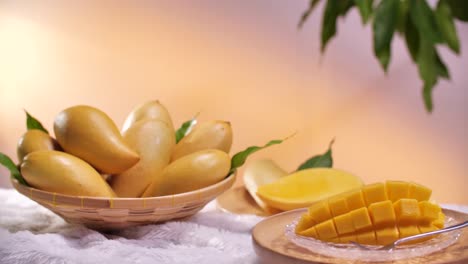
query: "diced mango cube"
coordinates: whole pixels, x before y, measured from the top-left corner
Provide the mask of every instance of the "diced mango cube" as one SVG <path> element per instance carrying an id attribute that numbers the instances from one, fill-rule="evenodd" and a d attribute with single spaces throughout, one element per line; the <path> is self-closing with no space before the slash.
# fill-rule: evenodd
<path id="1" fill-rule="evenodd" d="M 425 233 L 433 231 L 440 229 L 439 228 L 431 224 L 422 224 L 424 225 L 419 225 L 418 228 L 420 232 L 421 233 Z"/>
<path id="2" fill-rule="evenodd" d="M 351 233 L 355 231 L 353 223 L 353 219 L 351 214 L 349 213 L 348 213 L 333 218 L 334 222 L 335 222 L 335 226 L 337 230 L 337 233 L 341 235 Z"/>
<path id="3" fill-rule="evenodd" d="M 371 204 L 368 209 L 373 223 L 375 227 L 380 227 L 386 225 L 394 225 L 396 221 L 396 218 L 392 202 L 390 200 L 386 200 L 386 201 L 379 202 Z"/>
<path id="4" fill-rule="evenodd" d="M 426 222 L 430 222 L 437 219 L 439 216 L 440 211 L 441 213 L 441 209 L 439 205 L 426 201 L 422 201 L 418 203 L 420 204 L 419 205 L 421 216 L 421 221 Z"/>
<path id="5" fill-rule="evenodd" d="M 399 237 L 402 238 L 414 235 L 420 234 L 420 231 L 417 225 L 400 225 L 399 227 L 398 225 Z"/>
<path id="6" fill-rule="evenodd" d="M 432 193 L 432 190 L 426 187 L 416 183 L 410 183 L 409 188 L 408 198 L 413 199 L 415 199 L 419 201 L 428 201 Z"/>
<path id="7" fill-rule="evenodd" d="M 399 239 L 399 235 L 398 230 L 395 226 L 389 226 L 389 227 L 378 229 L 375 231 L 377 240 L 377 243 L 381 245 L 386 245 L 391 243 L 398 239 Z"/>
<path id="8" fill-rule="evenodd" d="M 438 217 L 437 219 L 432 222 L 432 226 L 433 225 L 438 228 L 444 228 L 445 222 L 445 214 L 441 212 L 439 212 Z"/>
<path id="9" fill-rule="evenodd" d="M 388 200 L 385 184 L 381 183 L 373 183 L 375 184 L 370 184 L 363 187 L 362 190 L 363 195 L 367 206 L 368 206 L 373 203 Z"/>
<path id="10" fill-rule="evenodd" d="M 365 207 L 358 209 L 354 210 L 350 213 L 352 218 L 355 231 L 361 231 L 368 230 L 372 228 L 372 222 L 369 215 L 368 211 L 366 207 Z"/>
<path id="11" fill-rule="evenodd" d="M 297 225 L 296 226 L 295 230 L 297 233 L 305 230 L 315 225 L 315 221 L 313 221 L 311 217 L 307 214 L 303 214 L 300 219 Z"/>
<path id="12" fill-rule="evenodd" d="M 326 220 L 328 220 L 332 218 L 332 216 L 327 202 L 325 201 L 319 201 L 310 206 L 308 210 L 310 218 L 317 223 L 320 223 Z"/>
<path id="13" fill-rule="evenodd" d="M 350 211 L 349 210 L 347 204 L 347 203 L 344 197 L 340 195 L 333 197 L 328 200 L 329 207 L 331 212 L 332 216 L 338 216 L 346 213 Z"/>
<path id="14" fill-rule="evenodd" d="M 344 235 L 339 237 L 340 243 L 349 243 L 351 241 L 357 242 L 357 240 L 356 235 L 352 234 L 348 234 L 350 235 Z"/>
<path id="15" fill-rule="evenodd" d="M 359 189 L 348 192 L 344 195 L 348 208 L 350 211 L 361 208 L 366 206 L 362 192 L 360 189 Z"/>
<path id="16" fill-rule="evenodd" d="M 356 235 L 357 239 L 357 242 L 364 244 L 374 245 L 377 243 L 376 236 L 375 232 L 372 229 L 371 231 L 367 231 Z"/>
<path id="17" fill-rule="evenodd" d="M 408 198 L 409 196 L 409 186 L 410 186 L 408 182 L 398 181 L 387 181 L 386 183 L 386 187 L 388 198 L 393 202 L 395 202 L 403 198 Z"/>
<path id="18" fill-rule="evenodd" d="M 394 203 L 394 208 L 396 217 L 398 222 L 403 223 L 411 223 L 415 224 L 419 221 L 420 215 L 420 211 L 418 203 L 418 201 L 414 199 L 401 199 Z"/>
<path id="19" fill-rule="evenodd" d="M 318 238 L 318 235 L 316 231 L 316 229 L 313 225 L 313 227 L 311 227 L 307 229 L 300 232 L 299 233 L 300 235 L 314 238 Z"/>
<path id="20" fill-rule="evenodd" d="M 319 238 L 323 240 L 327 240 L 327 238 L 329 242 L 329 239 L 338 237 L 338 235 L 335 228 L 333 220 L 330 219 L 330 220 L 325 221 L 316 225 L 315 228 L 317 232 Z"/>

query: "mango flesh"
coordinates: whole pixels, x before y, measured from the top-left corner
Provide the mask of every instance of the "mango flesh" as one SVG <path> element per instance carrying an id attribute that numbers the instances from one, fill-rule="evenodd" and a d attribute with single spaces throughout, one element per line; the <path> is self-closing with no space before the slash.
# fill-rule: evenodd
<path id="1" fill-rule="evenodd" d="M 43 150 L 60 150 L 60 147 L 56 141 L 56 140 L 51 137 L 43 131 L 37 129 L 33 129 L 27 131 L 19 140 L 17 146 L 17 154 L 19 162 L 21 163 L 26 155 L 32 152 Z"/>
<path id="2" fill-rule="evenodd" d="M 274 208 L 285 211 L 309 206 L 315 202 L 342 192 L 357 188 L 362 186 L 362 180 L 356 176 L 340 170 L 328 168 L 315 168 L 302 170 L 281 178 L 275 182 L 258 187 L 257 195 L 268 205 Z"/>
<path id="3" fill-rule="evenodd" d="M 144 193 L 142 197 L 147 197 L 168 195 L 175 194 L 197 190 L 214 184 L 220 181 L 226 177 L 230 169 L 230 158 L 227 153 L 219 150 L 211 149 L 209 150 L 203 150 L 185 156 L 169 164 L 164 170 L 161 177 L 154 181 L 152 183 Z"/>
<path id="4" fill-rule="evenodd" d="M 103 197 L 115 197 L 115 194 L 110 187 L 97 171 L 86 162 L 72 155 L 58 151 L 44 150 L 30 153 L 25 157 L 21 166 L 21 173 L 29 185 L 38 189 L 67 195 L 80 196 Z"/>
<path id="5" fill-rule="evenodd" d="M 82 159 L 90 164 L 100 172 L 107 174 L 111 174 L 123 172 L 136 164 L 139 160 L 138 154 L 128 147 L 124 141 L 117 127 L 111 119 L 103 112 L 95 108 L 88 106 L 81 105 L 68 108 L 59 113 L 55 119 L 54 124 L 54 130 L 57 140 L 61 146 L 66 152 Z"/>
<path id="6" fill-rule="evenodd" d="M 267 184 L 271 183 L 287 175 L 287 172 L 280 168 L 274 161 L 267 159 L 263 160 L 256 160 L 249 163 L 245 168 L 243 176 L 244 184 L 247 190 L 259 206 L 267 212 L 270 213 L 276 213 L 280 211 L 269 206 L 260 199 L 257 195 L 257 191 L 258 187 Z"/>
<path id="7" fill-rule="evenodd" d="M 146 119 L 155 119 L 160 120 L 164 122 L 174 131 L 174 128 L 172 120 L 168 111 L 165 106 L 160 103 L 159 100 L 154 100 L 143 103 L 137 106 L 131 111 L 126 119 L 122 128 L 122 133 L 129 129 L 133 124 L 139 121 Z"/>
<path id="8" fill-rule="evenodd" d="M 386 181 L 386 183 L 370 184 L 358 189 L 331 197 L 318 202 L 310 206 L 307 213 L 302 216 L 296 228 L 296 234 L 313 237 L 324 241 L 338 241 L 343 244 L 352 241 L 356 241 L 360 243 L 376 245 L 386 245 L 398 239 L 430 230 L 436 230 L 443 227 L 444 215 L 438 205 L 428 201 L 430 196 L 427 188 L 418 184 L 403 182 Z M 360 200 L 355 197 L 364 197 L 359 203 L 353 203 Z M 358 204 L 362 204 L 361 208 L 354 208 Z M 337 213 L 332 213 L 337 211 L 337 205 L 341 210 Z M 349 237 L 355 237 L 356 240 L 350 240 Z M 415 196 L 421 200 L 414 199 Z M 309 231 L 313 228 L 315 232 Z M 352 200 L 352 204 L 347 203 Z"/>
<path id="9" fill-rule="evenodd" d="M 126 143 L 139 154 L 140 158 L 139 162 L 131 168 L 119 174 L 113 175 L 111 185 L 113 189 L 119 197 L 140 197 L 151 182 L 158 180 L 162 175 L 163 169 L 169 164 L 172 151 L 175 145 L 175 134 L 174 130 L 162 121 L 154 119 L 150 120 L 146 119 L 137 122 L 126 131 L 123 136 Z"/>
<path id="10" fill-rule="evenodd" d="M 184 156 L 201 150 L 210 149 L 217 149 L 229 153 L 232 143 L 233 135 L 231 126 L 229 122 L 216 120 L 199 124 L 196 125 L 188 135 L 183 138 L 176 146 L 172 155 L 172 161 L 176 160 Z"/>

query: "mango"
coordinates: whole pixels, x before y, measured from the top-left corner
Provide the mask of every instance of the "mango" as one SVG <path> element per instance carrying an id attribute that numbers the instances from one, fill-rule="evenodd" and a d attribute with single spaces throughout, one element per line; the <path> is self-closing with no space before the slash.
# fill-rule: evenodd
<path id="1" fill-rule="evenodd" d="M 119 174 L 112 175 L 111 186 L 119 197 L 140 197 L 148 186 L 154 181 L 158 180 L 162 175 L 163 169 L 169 164 L 172 151 L 175 145 L 175 134 L 174 130 L 162 121 L 154 119 L 144 119 L 133 124 L 123 135 L 125 142 L 135 151 L 139 154 L 140 159 L 138 163 L 129 169 Z"/>
<path id="2" fill-rule="evenodd" d="M 129 114 L 126 119 L 122 128 L 122 133 L 129 129 L 133 124 L 141 120 L 148 119 L 155 119 L 160 120 L 164 122 L 174 131 L 174 126 L 170 115 L 168 111 L 165 106 L 160 103 L 159 100 L 152 100 L 136 106 Z"/>
<path id="3" fill-rule="evenodd" d="M 273 161 L 269 159 L 262 160 L 255 160 L 249 163 L 245 168 L 243 176 L 244 183 L 245 187 L 257 204 L 264 210 L 269 213 L 276 213 L 280 211 L 269 206 L 260 199 L 257 195 L 257 191 L 258 187 L 267 184 L 274 182 L 282 177 L 287 175 L 287 172 L 282 169 Z"/>
<path id="4" fill-rule="evenodd" d="M 41 130 L 36 129 L 32 129 L 27 131 L 19 140 L 17 146 L 17 154 L 19 162 L 21 163 L 26 155 L 32 152 L 42 150 L 59 150 L 61 149 L 59 145 L 56 140 L 49 136 L 48 134 Z"/>
<path id="5" fill-rule="evenodd" d="M 228 154 L 222 151 L 214 149 L 209 149 L 196 152 L 185 156 L 169 164 L 164 170 L 161 177 L 152 182 L 150 186 L 145 191 L 142 196 L 143 197 L 161 196 L 175 194 L 197 190 L 214 184 L 220 181 L 226 177 L 230 169 L 230 158 Z"/>
<path id="6" fill-rule="evenodd" d="M 309 206 L 315 202 L 342 192 L 357 188 L 362 186 L 362 180 L 356 176 L 340 170 L 329 168 L 313 168 L 299 171 L 284 177 L 272 183 L 258 187 L 257 195 L 269 206 L 281 210 L 290 210 Z"/>
<path id="7" fill-rule="evenodd" d="M 296 227 L 296 234 L 313 237 L 329 242 L 349 243 L 349 241 L 357 241 L 364 244 L 374 244 L 385 245 L 401 238 L 443 228 L 445 216 L 438 205 L 428 201 L 431 192 L 428 188 L 418 184 L 398 181 L 388 181 L 384 183 L 377 183 L 368 185 L 324 199 L 315 203 L 308 208 L 308 212 L 301 216 L 299 223 Z M 303 232 L 306 228 L 310 230 L 314 229 L 317 233 Z M 334 231 L 331 223 L 334 223 Z"/>
<path id="8" fill-rule="evenodd" d="M 176 146 L 172 155 L 172 161 L 176 160 L 184 156 L 201 150 L 210 149 L 217 149 L 229 153 L 232 144 L 233 136 L 231 125 L 229 122 L 216 120 L 213 121 L 197 124 L 188 135 L 181 139 Z"/>
<path id="9" fill-rule="evenodd" d="M 80 105 L 65 109 L 56 116 L 54 123 L 54 131 L 58 142 L 65 151 L 87 162 L 102 173 L 109 174 L 119 173 L 124 171 L 136 164 L 139 160 L 138 154 L 129 148 L 124 141 L 117 127 L 111 119 L 103 112 L 95 108 L 88 106 Z"/>
<path id="10" fill-rule="evenodd" d="M 67 195 L 80 196 L 103 197 L 115 197 L 115 194 L 106 182 L 94 168 L 84 161 L 72 155 L 63 152 L 50 150 L 42 150 L 29 153 L 24 159 L 20 167 L 22 175 L 29 185 L 38 189 Z"/>

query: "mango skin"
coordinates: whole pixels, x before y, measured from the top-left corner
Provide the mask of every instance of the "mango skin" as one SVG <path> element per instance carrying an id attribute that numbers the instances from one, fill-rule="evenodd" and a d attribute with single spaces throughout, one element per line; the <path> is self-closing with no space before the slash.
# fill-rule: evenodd
<path id="1" fill-rule="evenodd" d="M 64 150 L 69 153 L 86 161 L 99 171 L 105 174 L 111 174 L 123 172 L 136 164 L 139 160 L 138 154 L 129 148 L 124 141 L 115 123 L 103 112 L 98 109 L 88 106 L 80 105 L 65 109 L 56 116 L 54 123 L 54 130 L 57 140 Z"/>
<path id="2" fill-rule="evenodd" d="M 75 196 L 108 197 L 115 197 L 115 194 L 99 173 L 86 162 L 74 156 L 64 152 L 48 150 L 43 150 L 30 153 L 25 157 L 21 166 L 21 173 L 29 185 L 38 189 L 46 191 Z"/>
<path id="3" fill-rule="evenodd" d="M 171 163 L 165 168 L 159 181 L 154 181 L 145 191 L 142 197 L 147 197 L 168 195 L 182 193 L 197 190 L 214 184 L 222 180 L 228 175 L 230 168 L 230 158 L 228 154 L 219 150 L 212 149 L 208 150 L 204 150 L 187 155 Z"/>
<path id="4" fill-rule="evenodd" d="M 142 120 L 147 119 L 157 119 L 167 123 L 170 128 L 174 130 L 174 126 L 170 115 L 168 111 L 165 106 L 160 103 L 159 100 L 152 100 L 154 101 L 149 101 L 142 104 L 136 106 L 129 114 L 125 121 L 121 131 L 123 133 L 131 127 L 135 123 Z"/>
<path id="5" fill-rule="evenodd" d="M 175 131 L 164 122 L 156 119 L 149 120 L 145 119 L 137 122 L 128 129 L 124 134 L 124 139 L 127 144 L 140 155 L 140 161 L 130 169 L 119 174 L 113 175 L 111 183 L 111 186 L 119 197 L 140 197 L 148 186 L 155 180 L 162 176 L 163 169 L 169 164 L 172 151 L 175 145 Z"/>
<path id="6" fill-rule="evenodd" d="M 216 120 L 196 125 L 191 132 L 178 143 L 175 148 L 172 157 L 173 161 L 178 159 L 186 155 L 205 149 L 217 149 L 229 153 L 233 139 L 233 134 L 230 122 Z"/>
<path id="7" fill-rule="evenodd" d="M 41 130 L 36 129 L 32 129 L 27 131 L 19 140 L 17 146 L 17 154 L 19 162 L 21 163 L 26 155 L 33 152 L 41 150 L 59 150 L 61 149 L 59 145 L 56 140 L 49 136 L 48 134 Z"/>

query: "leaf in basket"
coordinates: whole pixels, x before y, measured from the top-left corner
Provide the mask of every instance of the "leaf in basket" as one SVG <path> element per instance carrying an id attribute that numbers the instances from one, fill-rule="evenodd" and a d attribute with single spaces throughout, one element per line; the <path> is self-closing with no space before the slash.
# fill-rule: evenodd
<path id="1" fill-rule="evenodd" d="M 191 128 L 196 125 L 197 121 L 197 119 L 196 119 L 199 113 L 198 112 L 192 119 L 187 121 L 182 124 L 180 128 L 176 131 L 176 143 L 177 143 L 190 132 Z"/>
<path id="2" fill-rule="evenodd" d="M 0 152 L 0 164 L 1 164 L 9 170 L 11 174 L 11 177 L 15 178 L 20 183 L 27 186 L 28 185 L 22 176 L 16 165 L 14 163 L 11 158 L 4 154 Z"/>
<path id="3" fill-rule="evenodd" d="M 279 140 L 272 140 L 263 146 L 251 146 L 247 148 L 243 151 L 237 153 L 232 157 L 231 162 L 231 168 L 229 174 L 229 175 L 233 173 L 238 168 L 243 165 L 248 157 L 249 156 L 254 153 L 260 150 L 268 147 L 274 145 L 279 144 L 295 135 L 295 133 L 290 136 L 286 137 L 285 139 Z"/>
<path id="4" fill-rule="evenodd" d="M 333 145 L 335 139 L 331 139 L 333 140 L 329 143 L 329 147 L 327 151 L 323 154 L 314 156 L 307 160 L 298 167 L 297 171 L 303 170 L 305 169 L 322 167 L 329 168 L 333 167 L 332 149 L 332 145 Z"/>
<path id="5" fill-rule="evenodd" d="M 26 110 L 24 110 L 26 114 L 27 119 L 26 120 L 27 130 L 37 129 L 42 131 L 48 134 L 48 132 L 43 126 L 40 121 L 39 121 L 34 117 L 29 114 Z"/>

